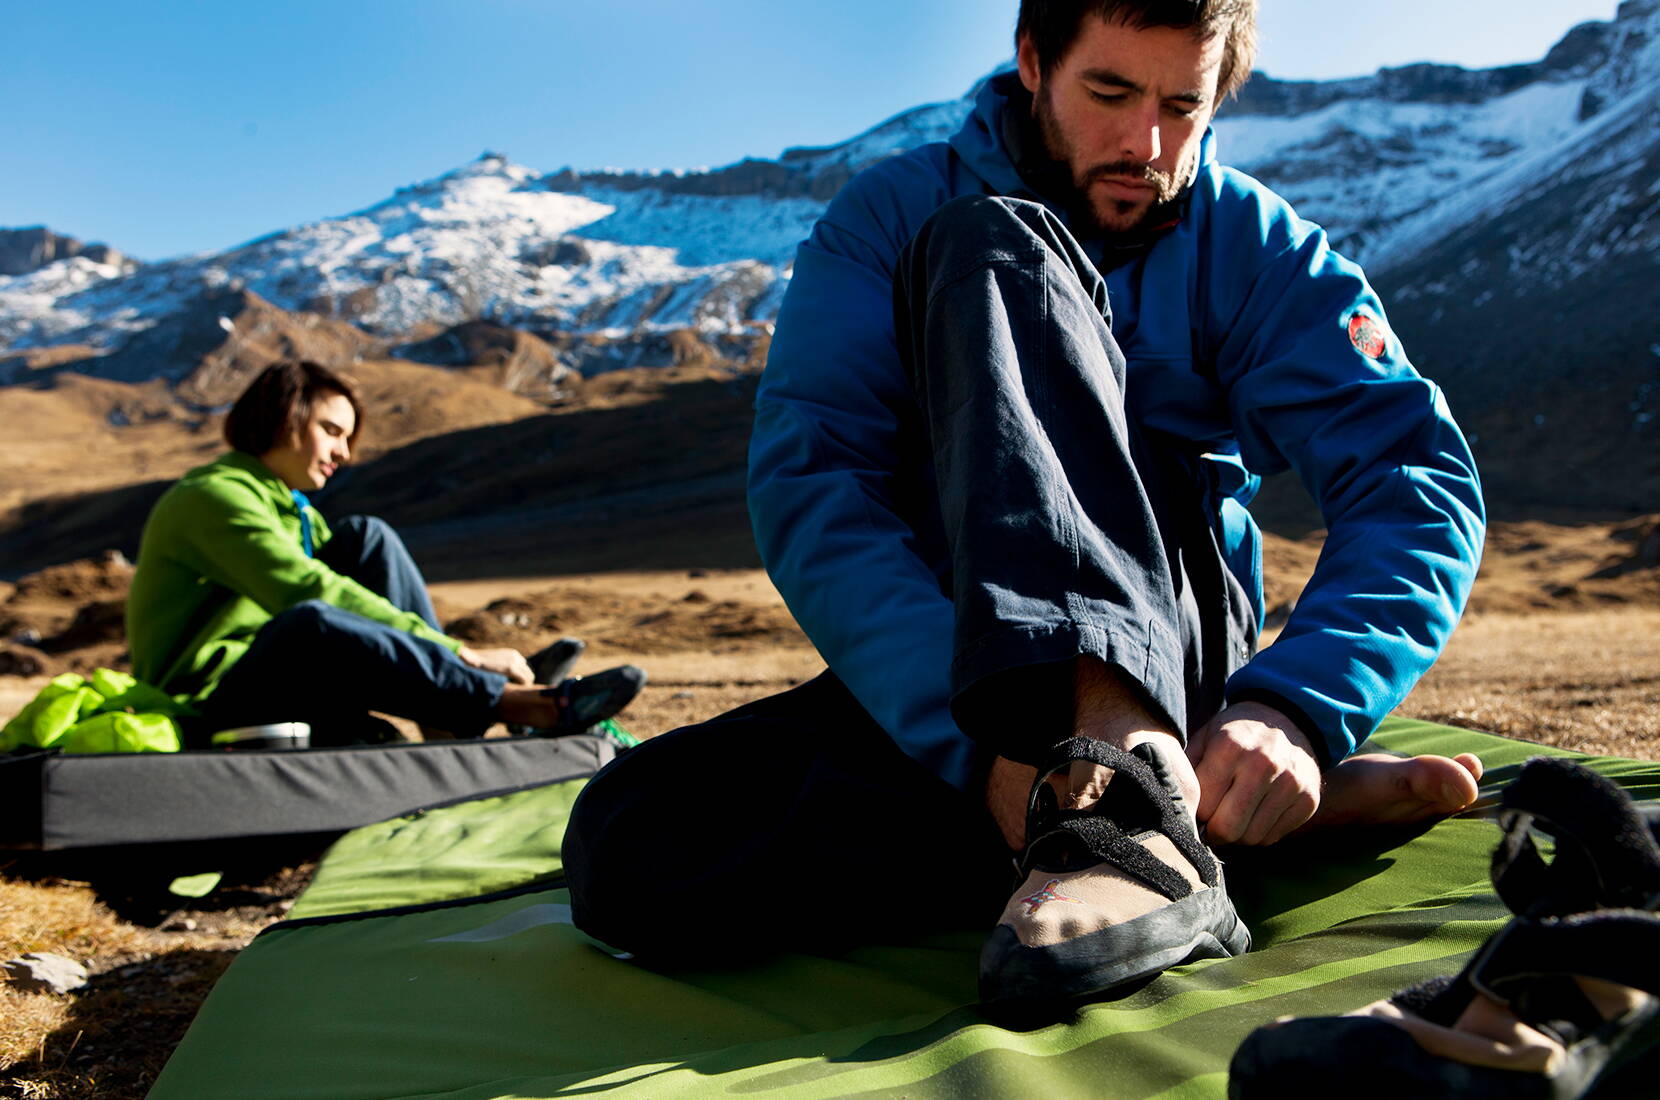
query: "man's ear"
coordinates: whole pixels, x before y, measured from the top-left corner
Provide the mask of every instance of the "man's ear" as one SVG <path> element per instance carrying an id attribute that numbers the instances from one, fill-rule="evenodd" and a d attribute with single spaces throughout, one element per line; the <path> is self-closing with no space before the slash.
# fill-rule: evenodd
<path id="1" fill-rule="evenodd" d="M 1042 73 L 1038 53 L 1029 34 L 1022 34 L 1017 43 L 1017 64 L 1021 81 L 1029 93 L 1037 94 L 1042 82 Z"/>

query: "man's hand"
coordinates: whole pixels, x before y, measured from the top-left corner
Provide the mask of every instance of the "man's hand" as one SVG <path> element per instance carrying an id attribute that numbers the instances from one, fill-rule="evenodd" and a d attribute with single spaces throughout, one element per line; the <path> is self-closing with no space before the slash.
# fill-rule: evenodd
<path id="1" fill-rule="evenodd" d="M 1197 816 L 1206 826 L 1207 839 L 1214 844 L 1268 845 L 1276 842 L 1310 819 L 1320 804 L 1322 776 L 1312 745 L 1287 717 L 1269 706 L 1244 702 L 1227 708 L 1190 739 L 1187 752 L 1195 765 L 1201 792 Z"/>
<path id="2" fill-rule="evenodd" d="M 534 682 L 534 676 L 524 656 L 517 650 L 509 648 L 474 649 L 463 646 L 456 654 L 462 661 L 475 668 L 504 675 L 513 683 L 527 685 Z"/>

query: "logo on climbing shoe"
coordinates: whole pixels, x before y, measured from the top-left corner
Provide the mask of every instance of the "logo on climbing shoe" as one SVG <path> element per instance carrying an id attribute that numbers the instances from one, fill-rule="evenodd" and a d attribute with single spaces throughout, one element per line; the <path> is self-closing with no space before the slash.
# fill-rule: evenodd
<path id="1" fill-rule="evenodd" d="M 1362 354 L 1375 360 L 1380 360 L 1387 354 L 1390 341 L 1390 331 L 1383 321 L 1364 310 L 1357 310 L 1348 320 L 1347 328 L 1349 337 L 1354 347 Z"/>
<path id="2" fill-rule="evenodd" d="M 1055 901 L 1077 904 L 1082 904 L 1081 900 L 1060 893 L 1058 889 L 1060 883 L 1060 879 L 1051 879 L 1044 887 L 1034 894 L 1020 900 L 1019 904 L 1025 906 L 1025 915 L 1030 916 L 1034 914 L 1045 904 Z"/>

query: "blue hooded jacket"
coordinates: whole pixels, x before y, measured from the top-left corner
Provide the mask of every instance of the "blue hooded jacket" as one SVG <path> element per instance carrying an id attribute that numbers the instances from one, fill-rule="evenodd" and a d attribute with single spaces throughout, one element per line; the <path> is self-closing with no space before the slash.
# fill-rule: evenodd
<path id="1" fill-rule="evenodd" d="M 1144 426 L 1191 440 L 1206 454 L 1204 483 L 1228 564 L 1263 613 L 1259 533 L 1245 508 L 1261 476 L 1294 469 L 1321 509 L 1330 532 L 1317 569 L 1276 642 L 1253 656 L 1227 683 L 1227 701 L 1260 700 L 1285 712 L 1334 763 L 1353 751 L 1431 666 L 1457 622 L 1477 570 L 1484 533 L 1484 511 L 1474 462 L 1438 388 L 1413 370 L 1360 268 L 1330 249 L 1325 233 L 1254 179 L 1218 164 L 1210 132 L 1182 221 L 1126 261 L 1101 264 L 1102 243 L 1069 226 L 1106 274 L 1114 334 L 1127 359 L 1129 401 Z M 919 416 L 896 349 L 891 284 L 899 253 L 937 207 L 964 193 L 1005 195 L 1058 205 L 1035 193 L 1016 166 L 1019 129 L 1004 113 L 1022 92 L 1012 74 L 987 82 L 967 123 L 953 138 L 880 162 L 846 185 L 800 248 L 760 386 L 749 463 L 749 508 L 762 559 L 793 614 L 833 671 L 904 750 L 949 781 L 965 787 L 974 773 L 975 749 L 949 715 L 953 607 L 947 595 L 949 561 L 929 470 L 900 469 L 918 458 L 901 433 Z"/>

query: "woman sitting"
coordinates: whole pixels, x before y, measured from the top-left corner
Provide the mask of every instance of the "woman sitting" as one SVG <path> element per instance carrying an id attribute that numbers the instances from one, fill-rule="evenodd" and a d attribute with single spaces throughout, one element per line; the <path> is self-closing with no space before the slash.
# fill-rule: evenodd
<path id="1" fill-rule="evenodd" d="M 214 731 L 280 721 L 306 721 L 313 726 L 312 745 L 349 743 L 378 726 L 367 711 L 398 715 L 459 736 L 479 736 L 496 721 L 526 726 L 551 735 L 580 732 L 626 706 L 646 678 L 632 665 L 551 686 L 536 684 L 529 662 L 514 649 L 474 649 L 440 631 L 422 576 L 397 534 L 379 518 L 349 517 L 330 527 L 303 494 L 321 488 L 349 458 L 364 416 L 351 384 L 317 363 L 290 361 L 263 370 L 234 405 L 223 427 L 231 451 L 185 475 L 160 498 L 146 522 L 127 608 L 127 627 L 134 675 L 194 702 L 201 718 L 186 725 L 186 747 L 204 747 Z"/>

